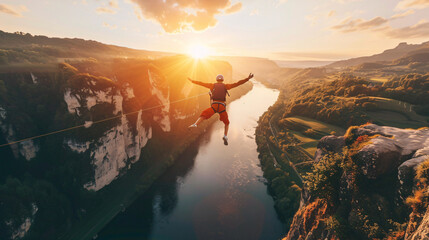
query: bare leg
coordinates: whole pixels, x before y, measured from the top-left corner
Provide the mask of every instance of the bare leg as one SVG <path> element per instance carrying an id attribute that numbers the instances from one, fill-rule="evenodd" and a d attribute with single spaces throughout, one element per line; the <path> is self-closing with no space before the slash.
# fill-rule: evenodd
<path id="1" fill-rule="evenodd" d="M 199 117 L 195 123 L 189 126 L 189 128 L 196 128 L 198 125 L 199 124 L 204 120 L 206 120 L 204 118 L 200 117 Z"/>
<path id="2" fill-rule="evenodd" d="M 195 125 L 199 125 L 203 120 L 206 120 L 204 118 L 200 117 L 199 117 L 195 123 Z"/>
<path id="3" fill-rule="evenodd" d="M 224 142 L 224 145 L 228 145 L 228 139 L 227 135 L 229 126 L 229 124 L 225 124 L 224 137 L 222 138 Z"/>

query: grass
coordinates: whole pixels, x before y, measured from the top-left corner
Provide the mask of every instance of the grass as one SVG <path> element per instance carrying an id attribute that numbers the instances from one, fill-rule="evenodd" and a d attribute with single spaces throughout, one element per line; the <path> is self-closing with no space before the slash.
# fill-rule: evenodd
<path id="1" fill-rule="evenodd" d="M 297 139 L 302 143 L 307 143 L 315 141 L 315 139 L 309 137 L 304 135 L 303 133 L 296 131 L 290 130 L 289 132 L 293 134 L 293 136 Z"/>
<path id="2" fill-rule="evenodd" d="M 318 121 L 314 119 L 308 118 L 307 117 L 295 116 L 296 117 L 292 117 L 286 118 L 287 120 L 295 122 L 312 129 L 325 135 L 330 135 L 330 133 L 334 131 L 338 134 L 342 134 L 341 135 L 345 133 L 345 130 L 337 126 Z"/>
<path id="3" fill-rule="evenodd" d="M 318 143 L 319 141 L 315 140 L 317 141 L 308 142 L 300 145 L 304 150 L 313 156 L 315 155 L 317 148 Z"/>
<path id="4" fill-rule="evenodd" d="M 294 138 L 296 138 L 300 142 L 297 146 L 298 150 L 304 151 L 308 157 L 312 158 L 317 150 L 317 146 L 318 142 L 322 136 L 330 135 L 332 132 L 336 132 L 336 135 L 344 135 L 345 130 L 339 127 L 309 118 L 305 117 L 297 116 L 291 117 L 285 119 L 287 120 L 303 126 L 306 128 L 310 128 L 317 132 L 320 138 L 307 136 L 302 132 L 298 131 L 288 130 L 288 132 L 292 134 Z"/>
<path id="5" fill-rule="evenodd" d="M 379 110 L 374 112 L 367 112 L 368 116 L 375 120 L 375 123 L 396 127 L 403 128 L 418 128 L 422 127 L 427 126 L 427 121 L 429 118 L 420 115 L 416 113 L 413 109 L 413 105 L 403 102 L 396 100 L 386 98 L 376 97 L 370 97 L 378 106 Z"/>
<path id="6" fill-rule="evenodd" d="M 335 131 L 337 135 L 343 135 L 345 132 L 345 130 L 339 127 L 309 118 L 297 116 L 286 118 L 286 121 L 293 123 L 292 125 L 298 127 L 295 129 L 303 129 L 301 130 L 293 130 L 283 127 L 281 131 L 283 134 L 279 135 L 278 133 L 280 128 L 277 124 L 280 114 L 274 114 L 271 119 L 273 131 L 277 138 L 281 139 L 281 143 L 288 146 L 286 153 L 289 157 L 291 162 L 295 164 L 302 164 L 306 162 L 312 162 L 317 149 L 317 145 L 321 137 L 332 134 L 331 132 Z M 303 133 L 308 129 L 313 129 L 316 134 L 310 137 Z"/>
<path id="7" fill-rule="evenodd" d="M 291 180 L 295 182 L 298 186 L 303 187 L 303 183 L 299 175 L 298 174 L 289 163 L 289 160 L 282 157 L 282 153 L 283 153 L 277 146 L 267 139 L 267 142 L 270 150 L 276 160 L 276 161 L 280 166 L 282 170 L 288 173 L 291 178 Z"/>

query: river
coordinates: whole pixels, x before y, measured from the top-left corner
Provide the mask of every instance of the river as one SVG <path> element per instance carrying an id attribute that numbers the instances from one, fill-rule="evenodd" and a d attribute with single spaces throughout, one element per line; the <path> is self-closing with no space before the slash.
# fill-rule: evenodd
<path id="1" fill-rule="evenodd" d="M 268 193 L 259 163 L 254 134 L 258 119 L 276 100 L 278 96 L 278 91 L 267 88 L 258 82 L 254 82 L 254 87 L 249 93 L 228 105 L 228 112 L 230 120 L 229 145 L 225 146 L 222 141 L 223 131 L 223 122 L 217 122 L 207 130 L 205 134 L 184 153 L 176 162 L 154 185 L 123 212 L 114 218 L 98 235 L 98 239 L 106 240 L 119 239 L 154 239 L 158 240 L 181 239 L 279 239 L 286 234 L 284 225 L 279 219 L 275 211 L 273 199 Z"/>

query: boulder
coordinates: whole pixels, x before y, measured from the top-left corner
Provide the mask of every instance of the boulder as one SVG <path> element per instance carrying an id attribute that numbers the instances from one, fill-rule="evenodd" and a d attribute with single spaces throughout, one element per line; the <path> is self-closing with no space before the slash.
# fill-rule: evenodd
<path id="1" fill-rule="evenodd" d="M 345 138 L 342 136 L 337 136 L 329 135 L 331 136 L 326 136 L 322 138 L 319 142 L 317 146 L 317 150 L 315 154 L 315 162 L 319 162 L 322 157 L 330 152 L 333 153 L 340 153 L 345 145 Z"/>
<path id="2" fill-rule="evenodd" d="M 429 158 L 428 156 L 422 156 L 420 157 L 413 158 L 409 160 L 408 160 L 401 164 L 398 168 L 398 178 L 400 185 L 398 192 L 399 190 L 399 197 L 402 201 L 406 199 L 412 192 L 413 187 L 414 183 L 414 179 L 417 168 L 419 165 Z"/>

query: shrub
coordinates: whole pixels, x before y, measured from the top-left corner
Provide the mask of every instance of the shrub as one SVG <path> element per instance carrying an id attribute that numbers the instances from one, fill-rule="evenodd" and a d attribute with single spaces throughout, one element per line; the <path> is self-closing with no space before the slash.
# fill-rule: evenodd
<path id="1" fill-rule="evenodd" d="M 313 196 L 322 198 L 327 199 L 329 203 L 336 203 L 339 189 L 339 180 L 342 174 L 343 166 L 343 162 L 344 156 L 341 154 L 328 154 L 323 157 L 319 162 L 314 164 L 313 171 L 305 176 L 305 183 Z"/>

